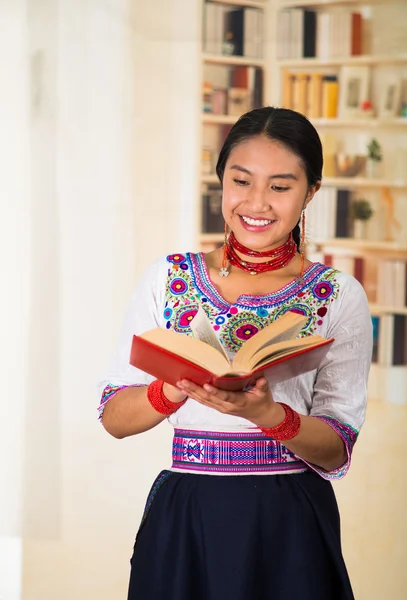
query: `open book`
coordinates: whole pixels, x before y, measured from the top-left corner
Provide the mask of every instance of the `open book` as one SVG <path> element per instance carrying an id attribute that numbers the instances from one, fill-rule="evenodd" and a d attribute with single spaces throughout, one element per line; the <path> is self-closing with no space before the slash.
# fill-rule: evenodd
<path id="1" fill-rule="evenodd" d="M 133 338 L 130 359 L 130 364 L 170 384 L 174 385 L 183 378 L 202 386 L 205 382 L 226 390 L 240 390 L 254 383 L 259 377 L 266 375 L 270 383 L 277 383 L 317 368 L 334 340 L 316 336 L 297 338 L 308 318 L 293 312 L 288 312 L 258 332 L 243 344 L 232 360 L 229 359 L 213 330 L 205 311 L 200 307 L 197 314 L 191 322 L 192 337 L 161 328 L 155 328 Z"/>

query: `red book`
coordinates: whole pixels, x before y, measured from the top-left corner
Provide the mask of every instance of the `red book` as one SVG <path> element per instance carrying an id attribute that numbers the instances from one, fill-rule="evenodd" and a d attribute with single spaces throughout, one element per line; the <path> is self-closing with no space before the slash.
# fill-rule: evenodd
<path id="1" fill-rule="evenodd" d="M 178 334 L 173 331 L 157 328 L 140 335 L 134 335 L 131 349 L 130 364 L 147 373 L 172 385 L 183 379 L 187 379 L 201 386 L 208 383 L 222 389 L 237 391 L 253 384 L 260 377 L 266 374 L 271 383 L 278 383 L 312 370 L 317 369 L 333 341 L 319 336 L 297 337 L 308 318 L 293 312 L 288 312 L 279 319 L 258 332 L 245 342 L 231 362 L 219 342 L 202 308 L 191 323 L 195 337 Z"/>
<path id="2" fill-rule="evenodd" d="M 351 56 L 361 55 L 363 52 L 363 29 L 362 31 L 363 23 L 363 18 L 361 13 L 351 13 Z"/>

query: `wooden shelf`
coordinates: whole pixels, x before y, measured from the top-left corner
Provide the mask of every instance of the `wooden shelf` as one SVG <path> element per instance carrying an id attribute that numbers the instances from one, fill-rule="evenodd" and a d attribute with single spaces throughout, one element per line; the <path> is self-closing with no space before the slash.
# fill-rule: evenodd
<path id="1" fill-rule="evenodd" d="M 202 175 L 201 178 L 201 183 L 208 184 L 216 184 L 220 185 L 219 180 L 216 174 L 211 174 L 209 175 Z"/>
<path id="2" fill-rule="evenodd" d="M 309 242 L 309 246 L 341 247 L 345 249 L 362 250 L 385 253 L 407 254 L 407 245 L 403 245 L 392 242 L 367 240 L 362 240 L 350 238 L 329 238 L 327 239 L 316 239 Z"/>
<path id="3" fill-rule="evenodd" d="M 368 5 L 378 3 L 383 3 L 384 0 L 318 0 L 296 0 L 298 1 L 292 0 L 286 2 L 282 1 L 278 4 L 278 9 L 291 8 L 312 7 L 317 8 L 321 8 L 334 6 L 359 5 Z"/>
<path id="4" fill-rule="evenodd" d="M 206 234 L 200 233 L 199 238 L 200 243 L 218 243 L 223 241 L 224 239 L 224 234 L 222 233 L 214 233 Z"/>
<path id="5" fill-rule="evenodd" d="M 203 113 L 201 118 L 204 124 L 218 124 L 220 125 L 235 124 L 239 117 L 232 115 L 222 115 L 207 113 Z"/>
<path id="6" fill-rule="evenodd" d="M 283 59 L 279 61 L 280 66 L 287 68 L 299 68 L 326 67 L 334 66 L 339 67 L 347 65 L 351 66 L 374 65 L 400 65 L 407 64 L 407 54 L 400 54 L 396 55 L 369 55 L 353 56 L 329 58 L 325 59 L 315 58 Z"/>
<path id="7" fill-rule="evenodd" d="M 381 118 L 351 119 L 338 118 L 332 119 L 319 118 L 309 119 L 315 127 L 339 127 L 368 129 L 369 128 L 402 128 L 407 127 L 407 118 L 399 118 L 379 119 Z"/>
<path id="8" fill-rule="evenodd" d="M 335 186 L 345 188 L 362 188 L 371 189 L 387 187 L 397 189 L 407 189 L 407 182 L 396 180 L 373 179 L 354 177 L 346 178 L 348 177 L 323 177 L 322 184 L 329 186 Z"/>
<path id="9" fill-rule="evenodd" d="M 253 8 L 266 9 L 266 2 L 261 0 L 257 1 L 253 0 L 210 0 L 208 1 L 214 4 L 220 4 L 238 6 L 249 7 Z"/>
<path id="10" fill-rule="evenodd" d="M 262 59 L 251 58 L 238 56 L 222 55 L 214 55 L 202 53 L 202 58 L 203 62 L 213 64 L 236 66 L 256 66 L 261 68 L 265 68 L 265 61 Z"/>
<path id="11" fill-rule="evenodd" d="M 407 315 L 407 307 L 401 307 L 385 306 L 369 303 L 370 310 L 372 315 L 379 316 L 385 314 L 396 314 Z"/>

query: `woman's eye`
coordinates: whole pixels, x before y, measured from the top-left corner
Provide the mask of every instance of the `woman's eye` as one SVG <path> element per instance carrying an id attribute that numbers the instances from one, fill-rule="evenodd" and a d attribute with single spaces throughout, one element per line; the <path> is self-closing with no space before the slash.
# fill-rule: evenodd
<path id="1" fill-rule="evenodd" d="M 272 188 L 273 190 L 279 193 L 285 192 L 285 191 L 289 190 L 289 187 L 285 187 L 273 185 Z"/>
<path id="2" fill-rule="evenodd" d="M 233 179 L 233 180 L 236 184 L 236 185 L 240 186 L 244 186 L 249 184 L 249 182 L 245 180 Z"/>

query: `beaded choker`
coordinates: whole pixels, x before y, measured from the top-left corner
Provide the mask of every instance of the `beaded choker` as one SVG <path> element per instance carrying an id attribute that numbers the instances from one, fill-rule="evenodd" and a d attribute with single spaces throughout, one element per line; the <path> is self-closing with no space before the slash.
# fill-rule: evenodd
<path id="1" fill-rule="evenodd" d="M 297 252 L 297 248 L 291 233 L 286 243 L 268 252 L 260 252 L 250 249 L 239 243 L 232 231 L 227 241 L 224 246 L 224 252 L 222 266 L 219 272 L 220 276 L 224 277 L 229 275 L 229 271 L 227 267 L 227 263 L 237 267 L 253 275 L 283 268 L 293 259 Z M 242 260 L 237 253 L 238 251 L 245 256 L 270 259 L 263 262 L 256 263 Z"/>

